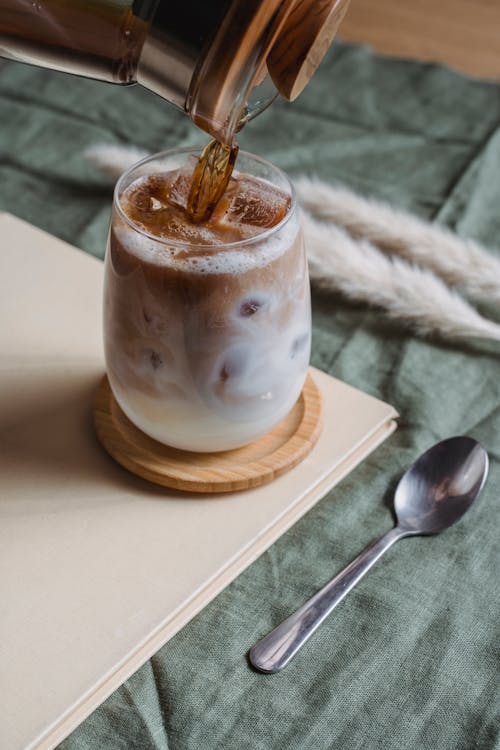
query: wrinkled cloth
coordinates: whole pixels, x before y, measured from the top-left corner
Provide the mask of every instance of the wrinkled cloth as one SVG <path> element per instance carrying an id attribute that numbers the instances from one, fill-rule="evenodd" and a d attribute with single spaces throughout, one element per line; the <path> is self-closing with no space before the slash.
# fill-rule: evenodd
<path id="1" fill-rule="evenodd" d="M 347 303 L 335 295 L 315 292 L 312 364 L 394 405 L 402 415 L 398 431 L 227 588 L 70 735 L 58 750 L 323 750 L 330 747 L 345 750 L 492 750 L 500 747 L 499 614 L 500 570 L 498 543 L 500 520 L 500 347 L 490 343 L 459 345 L 419 340 L 372 309 Z M 440 66 L 384 59 L 363 48 L 336 44 L 301 98 L 292 105 L 279 101 L 246 128 L 240 146 L 267 157 L 293 175 L 308 174 L 343 183 L 367 196 L 383 199 L 483 242 L 492 252 L 500 253 L 500 85 L 469 79 Z M 102 258 L 111 204 L 111 190 L 83 157 L 84 148 L 96 142 L 130 143 L 153 151 L 207 140 L 184 116 L 139 87 L 124 89 L 7 62 L 0 69 L 0 207 Z M 461 522 L 440 536 L 405 540 L 396 545 L 346 599 L 292 663 L 281 674 L 265 676 L 251 670 L 245 655 L 254 642 L 300 605 L 371 541 L 392 526 L 391 499 L 399 476 L 421 451 L 443 437 L 466 433 L 480 440 L 490 453 L 491 473 L 482 497 Z M 483 312 L 500 317 L 485 299 Z"/>

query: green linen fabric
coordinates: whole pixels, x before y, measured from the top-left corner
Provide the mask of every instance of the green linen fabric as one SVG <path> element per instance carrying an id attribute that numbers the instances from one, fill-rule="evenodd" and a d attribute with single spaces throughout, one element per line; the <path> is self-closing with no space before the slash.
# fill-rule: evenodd
<path id="1" fill-rule="evenodd" d="M 402 415 L 398 431 L 262 556 L 120 688 L 60 745 L 60 750 L 370 750 L 491 750 L 500 747 L 499 632 L 500 397 L 499 346 L 489 343 L 460 345 L 419 339 L 373 310 L 325 293 L 314 293 L 313 365 L 395 405 Z M 292 105 L 279 101 L 247 127 L 240 144 L 274 161 L 293 175 L 307 173 L 343 183 L 368 196 L 383 199 L 486 243 L 494 253 L 500 253 L 500 85 L 467 78 L 442 67 L 377 57 L 367 49 L 337 44 L 303 95 Z M 0 70 L 0 206 L 102 258 L 111 201 L 110 188 L 83 158 L 84 148 L 98 141 L 129 143 L 155 150 L 206 140 L 181 114 L 141 88 L 123 89 L 6 62 Z M 351 560 L 366 544 L 392 526 L 392 492 L 402 472 L 421 451 L 445 436 L 467 433 L 482 441 L 491 456 L 491 474 L 480 501 L 460 523 L 439 537 L 408 539 L 397 544 L 350 595 L 284 672 L 266 677 L 251 670 L 245 656 L 251 645 Z M 498 318 L 500 313 L 485 300 L 483 310 Z"/>

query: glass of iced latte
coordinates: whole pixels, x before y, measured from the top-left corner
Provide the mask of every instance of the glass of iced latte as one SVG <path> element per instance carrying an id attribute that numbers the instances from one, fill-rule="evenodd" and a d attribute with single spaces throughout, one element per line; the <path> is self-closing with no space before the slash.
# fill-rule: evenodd
<path id="1" fill-rule="evenodd" d="M 107 252 L 104 306 L 104 334 L 107 371 L 113 394 L 128 418 L 143 432 L 164 444 L 190 451 L 218 451 L 239 447 L 269 432 L 288 414 L 300 394 L 307 372 L 310 353 L 310 295 L 306 258 L 293 189 L 285 174 L 266 161 L 242 151 L 225 194 L 208 220 L 198 223 L 190 220 L 186 208 L 196 157 L 186 149 L 153 155 L 125 173 L 116 186 Z"/>

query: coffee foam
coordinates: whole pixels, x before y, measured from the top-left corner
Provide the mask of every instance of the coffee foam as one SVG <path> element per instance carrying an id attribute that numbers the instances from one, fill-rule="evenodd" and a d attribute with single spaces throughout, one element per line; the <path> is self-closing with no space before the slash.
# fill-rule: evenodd
<path id="1" fill-rule="evenodd" d="M 197 240 L 191 245 L 187 242 L 183 245 L 169 242 L 168 238 L 154 239 L 122 220 L 113 222 L 117 239 L 128 252 L 143 261 L 160 266 L 174 267 L 179 270 L 195 274 L 226 274 L 235 275 L 266 266 L 285 253 L 293 243 L 299 230 L 299 225 L 296 215 L 288 215 L 283 225 L 267 229 L 261 234 L 240 243 L 228 244 L 214 242 L 214 236 L 209 227 L 196 226 Z"/>
<path id="2" fill-rule="evenodd" d="M 264 267 L 285 253 L 294 241 L 298 231 L 298 222 L 294 217 L 290 217 L 284 226 L 277 230 L 270 236 L 261 238 L 254 238 L 245 245 L 233 248 L 222 245 L 211 245 L 212 252 L 185 257 L 189 250 L 189 244 L 184 247 L 169 245 L 168 240 L 159 241 L 142 234 L 124 222 L 115 223 L 114 229 L 118 240 L 129 253 L 148 263 L 160 266 L 174 267 L 185 272 L 201 274 L 241 274 L 255 268 Z M 204 231 L 200 227 L 200 234 Z"/>

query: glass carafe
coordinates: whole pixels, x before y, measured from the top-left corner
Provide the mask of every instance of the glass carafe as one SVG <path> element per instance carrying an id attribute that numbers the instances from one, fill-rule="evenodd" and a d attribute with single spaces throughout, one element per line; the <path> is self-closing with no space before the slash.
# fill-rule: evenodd
<path id="1" fill-rule="evenodd" d="M 140 83 L 187 113 L 199 127 L 226 143 L 231 142 L 235 131 L 244 121 L 263 109 L 278 92 L 292 100 L 307 83 L 333 38 L 350 0 L 184 0 L 172 3 L 165 0 L 0 0 L 0 56 L 119 84 Z"/>

